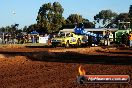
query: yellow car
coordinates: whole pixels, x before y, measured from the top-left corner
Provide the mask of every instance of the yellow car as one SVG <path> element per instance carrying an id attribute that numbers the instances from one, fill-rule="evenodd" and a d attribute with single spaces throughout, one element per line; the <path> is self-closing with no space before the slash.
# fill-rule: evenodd
<path id="1" fill-rule="evenodd" d="M 60 46 L 70 47 L 70 45 L 75 46 L 81 46 L 83 44 L 87 44 L 87 40 L 88 40 L 86 36 L 82 35 L 77 35 L 73 33 L 60 33 L 62 34 L 58 34 L 60 35 L 56 37 L 51 39 L 51 42 L 53 47 Z"/>

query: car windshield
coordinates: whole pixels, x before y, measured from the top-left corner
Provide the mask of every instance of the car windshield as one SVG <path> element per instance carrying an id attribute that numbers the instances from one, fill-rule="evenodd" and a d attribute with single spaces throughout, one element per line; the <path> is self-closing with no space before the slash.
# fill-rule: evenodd
<path id="1" fill-rule="evenodd" d="M 67 33 L 66 36 L 69 37 L 73 37 L 73 34 L 69 33 Z"/>
<path id="2" fill-rule="evenodd" d="M 67 33 L 66 36 L 69 37 L 70 35 L 70 33 Z"/>
<path id="3" fill-rule="evenodd" d="M 61 37 L 65 37 L 65 33 L 61 33 L 60 36 Z"/>
<path id="4" fill-rule="evenodd" d="M 65 37 L 65 33 L 62 32 L 58 34 L 57 37 Z"/>

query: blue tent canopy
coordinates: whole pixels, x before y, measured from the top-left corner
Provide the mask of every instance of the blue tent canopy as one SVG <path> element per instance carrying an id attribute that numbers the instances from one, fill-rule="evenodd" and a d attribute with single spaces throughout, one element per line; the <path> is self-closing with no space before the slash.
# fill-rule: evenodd
<path id="1" fill-rule="evenodd" d="M 75 27 L 74 32 L 78 34 L 86 35 L 89 36 L 98 37 L 102 38 L 103 36 L 99 34 L 97 34 L 84 30 L 84 28 L 79 28 Z"/>
<path id="2" fill-rule="evenodd" d="M 35 35 L 40 34 L 36 31 L 33 31 L 29 34 Z"/>

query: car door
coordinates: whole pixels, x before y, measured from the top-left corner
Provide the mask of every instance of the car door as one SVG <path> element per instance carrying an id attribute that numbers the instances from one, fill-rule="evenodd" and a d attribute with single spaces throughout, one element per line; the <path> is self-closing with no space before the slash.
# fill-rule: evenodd
<path id="1" fill-rule="evenodd" d="M 77 40 L 76 41 L 76 37 L 73 36 L 73 34 L 70 35 L 71 39 L 70 37 L 70 42 L 71 44 L 75 44 Z"/>

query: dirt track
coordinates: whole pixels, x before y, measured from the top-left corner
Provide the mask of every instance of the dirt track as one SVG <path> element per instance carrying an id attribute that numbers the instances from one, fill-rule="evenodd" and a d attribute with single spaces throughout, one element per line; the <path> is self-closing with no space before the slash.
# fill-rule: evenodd
<path id="1" fill-rule="evenodd" d="M 130 75 L 131 79 L 132 77 L 132 49 L 122 48 L 118 49 L 114 48 L 107 48 L 103 47 L 103 48 L 99 47 L 83 48 L 68 49 L 62 48 L 53 49 L 47 48 L 35 48 L 15 47 L 5 47 L 0 49 L 0 88 L 131 88 L 132 86 L 132 80 L 128 83 L 122 84 L 89 84 L 81 85 L 76 82 L 76 76 L 80 74 L 78 72 L 78 68 L 81 64 L 85 70 L 87 74 L 92 75 L 90 74 L 97 75 L 101 74 L 116 75 L 122 74 L 125 75 Z"/>

